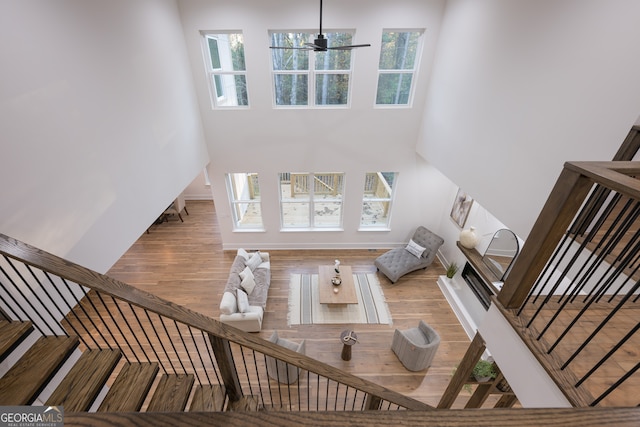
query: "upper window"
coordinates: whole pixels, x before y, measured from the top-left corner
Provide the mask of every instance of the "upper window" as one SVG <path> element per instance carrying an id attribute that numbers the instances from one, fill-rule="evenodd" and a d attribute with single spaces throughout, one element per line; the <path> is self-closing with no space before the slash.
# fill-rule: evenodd
<path id="1" fill-rule="evenodd" d="M 246 80 L 246 71 L 244 53 L 243 37 L 242 33 L 204 33 L 204 39 L 206 44 L 205 53 L 205 60 L 209 81 L 213 107 L 239 107 L 248 106 L 248 94 Z"/>
<path id="2" fill-rule="evenodd" d="M 275 106 L 348 106 L 349 100 L 351 69 L 351 50 L 330 50 L 322 52 L 300 49 L 271 49 Z M 270 32 L 272 46 L 305 47 L 305 43 L 313 43 L 315 35 L 307 33 Z M 329 45 L 351 45 L 353 34 L 344 32 L 339 33 L 325 33 Z"/>
<path id="3" fill-rule="evenodd" d="M 258 175 L 255 173 L 230 173 L 226 175 L 227 187 L 230 201 L 234 224 L 235 229 L 263 229 L 260 198 L 260 189 L 258 183 Z"/>
<path id="4" fill-rule="evenodd" d="M 420 46 L 422 31 L 405 31 L 385 30 L 382 35 L 380 59 L 379 63 L 376 105 L 410 105 L 412 98 L 416 70 L 419 59 L 418 51 Z"/>
<path id="5" fill-rule="evenodd" d="M 342 224 L 342 207 L 344 180 L 344 173 L 280 173 L 281 222 L 283 228 L 339 228 Z"/>
<path id="6" fill-rule="evenodd" d="M 393 172 L 372 172 L 366 174 L 360 227 L 365 228 L 389 228 L 391 209 L 397 173 Z"/>

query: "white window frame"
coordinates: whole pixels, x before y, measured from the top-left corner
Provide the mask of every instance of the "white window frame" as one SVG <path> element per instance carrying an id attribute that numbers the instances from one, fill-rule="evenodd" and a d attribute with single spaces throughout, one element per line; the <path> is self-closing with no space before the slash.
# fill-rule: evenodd
<path id="1" fill-rule="evenodd" d="M 238 30 L 218 31 L 210 31 L 201 31 L 204 60 L 211 100 L 212 108 L 237 109 L 245 109 L 249 108 L 249 91 L 246 70 L 233 70 L 230 53 L 226 54 L 220 55 L 221 47 L 226 44 L 217 42 L 226 36 L 233 34 L 238 34 L 242 36 L 244 45 L 244 37 L 243 32 Z M 235 81 L 235 76 L 244 76 L 244 80 L 247 87 L 247 105 L 237 105 L 238 96 Z M 216 40 L 221 68 L 213 68 L 211 55 L 209 45 L 209 39 Z M 234 100 L 234 104 L 226 105 L 226 100 Z M 221 83 L 219 88 L 217 82 Z"/>
<path id="2" fill-rule="evenodd" d="M 365 175 L 365 187 L 363 190 L 363 195 L 361 207 L 361 212 L 359 229 L 366 230 L 386 230 L 390 229 L 391 217 L 396 191 L 399 173 L 397 172 L 371 172 L 371 174 L 376 173 L 379 177 L 379 181 L 382 177 L 386 187 L 386 179 L 383 178 L 383 173 L 393 173 L 394 175 L 392 187 L 389 188 L 390 195 L 387 197 L 366 197 L 367 185 L 367 179 Z M 387 203 L 387 211 L 386 220 L 384 223 L 376 224 L 363 224 L 365 204 L 367 203 L 378 203 L 382 204 Z"/>
<path id="3" fill-rule="evenodd" d="M 301 176 L 306 175 L 308 180 L 312 183 L 309 187 L 309 192 L 307 197 L 291 200 L 284 200 L 282 196 L 282 190 L 281 186 L 282 182 L 281 176 L 286 173 L 280 173 L 278 179 L 280 206 L 281 231 L 299 231 L 303 230 L 314 231 L 334 231 L 343 229 L 344 207 L 344 200 L 346 177 L 345 172 L 287 172 L 291 175 L 296 175 Z M 321 176 L 324 175 L 341 175 L 342 183 L 341 191 L 338 197 L 327 197 L 320 199 L 316 196 L 313 183 L 316 176 Z M 340 204 L 339 223 L 325 226 L 317 224 L 314 206 L 326 202 Z M 308 204 L 308 225 L 286 225 L 284 217 L 285 209 L 284 204 Z"/>
<path id="4" fill-rule="evenodd" d="M 419 28 L 402 29 L 394 28 L 383 28 L 381 36 L 381 43 L 385 33 L 393 32 L 396 33 L 404 32 L 411 33 L 416 32 L 420 33 L 418 38 L 418 42 L 416 48 L 416 57 L 414 61 L 414 65 L 412 69 L 380 69 L 380 62 L 378 59 L 378 76 L 374 96 L 374 108 L 411 108 L 413 104 L 417 78 L 421 59 L 425 34 L 425 28 Z M 380 76 L 386 74 L 408 74 L 412 75 L 411 86 L 408 99 L 406 104 L 378 104 L 377 99 L 378 89 L 380 80 Z M 380 55 L 382 55 L 382 42 L 381 47 Z"/>
<path id="5" fill-rule="evenodd" d="M 225 173 L 225 180 L 227 188 L 227 192 L 230 204 L 234 231 L 264 231 L 264 221 L 262 215 L 262 209 L 261 198 L 253 199 L 248 195 L 249 191 L 249 180 L 251 175 L 255 175 L 255 179 L 259 180 L 258 173 L 247 173 L 242 172 L 238 173 Z M 242 210 L 246 211 L 251 204 L 258 204 L 260 209 L 260 225 L 243 225 L 241 222 L 244 216 L 237 213 Z M 248 184 L 241 191 L 237 191 L 239 186 L 245 182 Z M 240 193 L 238 199 L 235 195 Z"/>
<path id="6" fill-rule="evenodd" d="M 270 55 L 272 81 L 272 100 L 273 108 L 282 109 L 307 109 L 311 108 L 326 109 L 346 109 L 351 107 L 351 100 L 354 54 L 350 51 L 349 69 L 341 70 L 318 70 L 315 68 L 316 60 L 316 52 L 312 50 L 302 52 L 307 52 L 309 56 L 308 61 L 308 69 L 304 70 L 274 70 L 273 55 Z M 276 75 L 303 75 L 307 76 L 307 103 L 298 105 L 278 105 L 276 101 Z M 348 75 L 347 103 L 343 104 L 316 104 L 316 83 L 319 75 L 325 74 Z M 312 42 L 318 36 L 313 31 L 283 30 L 269 30 L 269 39 L 271 40 L 273 34 L 281 33 L 294 34 L 302 34 L 308 37 L 308 41 Z M 348 30 L 333 30 L 325 31 L 324 34 L 337 33 L 346 33 L 351 35 L 352 42 L 355 37 L 355 30 L 352 29 Z"/>

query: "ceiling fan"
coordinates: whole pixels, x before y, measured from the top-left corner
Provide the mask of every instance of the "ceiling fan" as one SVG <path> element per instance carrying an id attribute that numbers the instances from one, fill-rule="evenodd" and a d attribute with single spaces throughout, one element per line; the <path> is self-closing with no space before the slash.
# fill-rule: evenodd
<path id="1" fill-rule="evenodd" d="M 339 46 L 328 46 L 327 40 L 322 32 L 322 0 L 320 0 L 320 19 L 319 32 L 316 38 L 313 43 L 304 43 L 304 47 L 284 46 L 270 46 L 271 49 L 291 49 L 310 50 L 323 52 L 329 50 L 350 50 L 354 48 L 363 47 L 368 47 L 372 45 L 368 44 L 349 45 Z"/>

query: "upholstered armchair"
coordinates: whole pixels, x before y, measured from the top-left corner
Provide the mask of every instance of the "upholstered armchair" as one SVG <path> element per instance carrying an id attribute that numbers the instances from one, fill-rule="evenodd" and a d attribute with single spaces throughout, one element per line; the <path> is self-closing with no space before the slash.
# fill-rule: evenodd
<path id="1" fill-rule="evenodd" d="M 437 332 L 423 321 L 421 320 L 417 328 L 413 328 L 406 330 L 395 330 L 391 348 L 405 368 L 411 371 L 419 371 L 425 369 L 430 366 L 432 362 L 440 343 L 440 338 Z"/>
<path id="2" fill-rule="evenodd" d="M 422 226 L 419 226 L 406 246 L 390 250 L 377 258 L 374 263 L 378 270 L 388 277 L 393 284 L 402 276 L 413 271 L 428 267 L 434 260 L 440 247 L 444 243 L 444 239 Z"/>
<path id="3" fill-rule="evenodd" d="M 297 367 L 280 360 L 267 356 L 266 359 L 266 366 L 269 377 L 276 380 L 281 383 L 290 384 L 297 382 L 299 375 L 300 369 Z M 294 351 L 301 354 L 305 354 L 305 340 L 298 344 L 298 343 L 285 339 L 279 338 L 277 331 L 274 331 L 269 341 L 276 344 Z"/>

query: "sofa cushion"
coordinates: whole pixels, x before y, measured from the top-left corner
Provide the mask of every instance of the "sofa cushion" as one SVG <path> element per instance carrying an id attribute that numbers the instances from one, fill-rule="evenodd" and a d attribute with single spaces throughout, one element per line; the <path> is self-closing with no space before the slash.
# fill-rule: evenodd
<path id="1" fill-rule="evenodd" d="M 254 252 L 246 262 L 245 264 L 253 271 L 263 262 L 259 252 Z"/>
<path id="2" fill-rule="evenodd" d="M 237 312 L 237 308 L 236 297 L 232 292 L 224 292 L 220 305 L 220 312 L 223 314 L 230 315 Z"/>
<path id="3" fill-rule="evenodd" d="M 247 274 L 243 271 L 244 274 L 241 274 L 242 280 L 240 285 L 243 290 L 249 295 L 251 295 L 254 290 L 256 285 L 255 280 L 253 273 L 249 270 Z M 247 266 L 246 270 L 250 269 Z"/>
<path id="4" fill-rule="evenodd" d="M 424 252 L 426 248 L 419 245 L 412 239 L 410 239 L 410 240 L 406 247 L 406 250 L 418 258 L 420 258 Z"/>
<path id="5" fill-rule="evenodd" d="M 249 259 L 249 253 L 245 250 L 241 248 L 240 247 L 237 251 L 237 256 L 240 256 L 244 258 L 245 260 L 245 261 Z"/>
<path id="6" fill-rule="evenodd" d="M 247 312 L 249 309 L 249 303 L 247 294 L 241 289 L 237 289 L 237 296 L 238 312 L 243 313 Z"/>
<path id="7" fill-rule="evenodd" d="M 239 274 L 241 280 L 245 280 L 248 277 L 252 277 L 253 279 L 253 273 L 249 266 L 245 266 L 245 267 Z"/>

